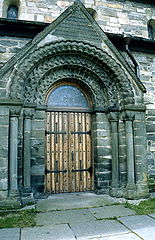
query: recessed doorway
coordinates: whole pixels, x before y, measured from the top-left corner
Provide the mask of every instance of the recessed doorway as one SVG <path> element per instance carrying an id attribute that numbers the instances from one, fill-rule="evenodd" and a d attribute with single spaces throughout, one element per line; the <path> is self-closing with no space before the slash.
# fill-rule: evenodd
<path id="1" fill-rule="evenodd" d="M 84 93 L 76 86 L 65 84 L 66 85 L 61 85 L 53 89 L 49 94 L 47 100 L 48 107 L 47 116 L 46 143 L 46 154 L 47 158 L 46 165 L 46 192 L 49 193 L 74 192 L 78 192 L 89 191 L 93 190 L 93 169 L 92 152 L 91 129 L 91 120 L 90 105 L 89 101 Z"/>

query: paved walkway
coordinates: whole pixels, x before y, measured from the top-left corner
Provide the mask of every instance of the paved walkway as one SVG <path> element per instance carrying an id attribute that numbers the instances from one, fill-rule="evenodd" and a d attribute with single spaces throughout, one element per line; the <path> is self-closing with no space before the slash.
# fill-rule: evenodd
<path id="1" fill-rule="evenodd" d="M 90 193 L 83 193 L 79 194 L 62 194 L 50 196 L 48 199 L 38 201 L 35 208 L 41 212 L 37 216 L 37 226 L 33 228 L 13 229 L 0 229 L 0 240 L 71 240 L 85 240 L 89 239 L 94 240 L 136 240 L 140 239 L 149 240 L 155 240 L 155 214 L 145 215 L 138 215 L 133 211 L 127 208 L 125 208 L 123 204 L 119 205 L 114 205 L 118 201 L 106 195 L 97 195 Z"/>

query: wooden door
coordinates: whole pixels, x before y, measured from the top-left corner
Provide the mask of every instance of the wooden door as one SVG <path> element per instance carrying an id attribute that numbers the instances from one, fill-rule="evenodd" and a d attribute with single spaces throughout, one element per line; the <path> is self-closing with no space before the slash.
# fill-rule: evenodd
<path id="1" fill-rule="evenodd" d="M 49 193 L 74 192 L 89 191 L 93 189 L 93 167 L 91 151 L 91 116 L 89 113 L 67 112 L 47 112 L 47 120 L 46 143 L 47 162 L 46 167 L 46 191 Z"/>

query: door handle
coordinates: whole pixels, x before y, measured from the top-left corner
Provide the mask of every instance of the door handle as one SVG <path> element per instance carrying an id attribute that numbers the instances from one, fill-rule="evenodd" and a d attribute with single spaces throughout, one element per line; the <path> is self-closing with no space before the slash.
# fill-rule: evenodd
<path id="1" fill-rule="evenodd" d="M 71 155 L 71 160 L 74 161 L 74 152 L 72 150 Z"/>

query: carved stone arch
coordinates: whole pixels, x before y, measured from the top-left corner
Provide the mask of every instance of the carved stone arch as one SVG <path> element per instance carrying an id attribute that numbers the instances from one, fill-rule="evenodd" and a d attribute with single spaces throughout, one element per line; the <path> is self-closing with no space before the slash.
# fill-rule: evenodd
<path id="1" fill-rule="evenodd" d="M 35 91 L 34 100 L 39 99 L 41 104 L 44 104 L 45 98 L 44 99 L 45 94 L 52 85 L 58 82 L 68 81 L 71 83 L 77 83 L 83 89 L 85 88 L 88 93 L 91 97 L 92 102 L 93 106 L 98 107 L 107 107 L 110 105 L 108 99 L 109 101 L 109 96 L 107 96 L 107 93 L 101 84 L 101 80 L 100 82 L 99 79 L 94 78 L 94 76 L 89 75 L 87 72 L 83 73 L 81 72 L 77 69 L 67 69 L 61 68 L 63 69 L 56 69 L 48 74 L 49 75 L 45 75 L 44 80 L 38 87 L 36 93 Z M 111 103 L 112 106 L 115 103 Z"/>
<path id="2" fill-rule="evenodd" d="M 119 94 L 120 104 L 125 104 L 134 103 L 134 98 L 132 89 L 128 79 L 120 65 L 110 56 L 107 53 L 100 49 L 87 43 L 76 41 L 62 41 L 60 42 L 53 42 L 47 45 L 38 48 L 34 51 L 30 52 L 28 56 L 26 54 L 25 58 L 19 61 L 11 76 L 12 80 L 11 89 L 10 94 L 13 99 L 16 95 L 19 99 L 23 100 L 24 96 L 25 85 L 30 85 L 35 83 L 36 79 L 43 79 L 46 72 L 55 67 L 61 66 L 67 64 L 67 55 L 73 55 L 70 59 L 70 63 L 72 66 L 73 59 L 78 61 L 80 55 L 80 61 L 86 68 L 90 70 L 90 67 L 93 73 L 97 74 L 99 79 L 104 83 L 105 79 L 105 73 L 109 78 L 109 83 L 106 83 L 110 90 L 114 85 L 116 89 Z M 57 64 L 56 60 L 57 56 L 61 56 L 61 57 Z M 29 82 L 25 83 L 29 78 Z M 14 90 L 18 89 L 18 93 Z M 89 65 L 91 61 L 93 64 Z M 53 59 L 55 60 L 53 65 Z M 102 78 L 104 74 L 104 79 Z M 36 84 L 39 82 L 37 80 Z M 65 59 L 62 57 L 65 56 Z M 113 93 L 110 95 L 113 96 Z"/>
<path id="3" fill-rule="evenodd" d="M 81 86 L 82 82 L 86 85 L 90 90 L 94 100 L 93 102 L 94 106 L 99 106 L 101 105 L 105 107 L 111 106 L 118 105 L 117 97 L 117 93 L 116 89 L 115 84 L 112 84 L 110 79 L 108 75 L 101 69 L 95 67 L 95 63 L 88 62 L 84 60 L 77 57 L 66 56 L 63 62 L 62 56 L 54 57 L 54 63 L 50 58 L 42 64 L 38 65 L 38 68 L 35 68 L 33 72 L 29 76 L 28 80 L 25 84 L 25 93 L 24 97 L 26 102 L 34 102 L 40 104 L 45 104 L 44 101 L 45 101 L 44 97 L 48 89 L 53 83 L 62 79 L 70 79 L 71 82 L 73 78 L 76 79 L 76 82 L 79 81 Z M 92 71 L 93 67 L 96 70 Z M 69 63 L 69 58 L 70 60 L 70 66 Z M 64 64 L 65 61 L 65 66 Z"/>

